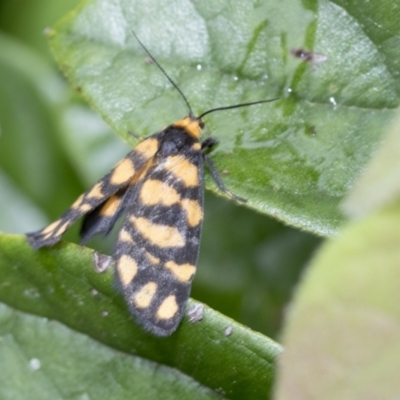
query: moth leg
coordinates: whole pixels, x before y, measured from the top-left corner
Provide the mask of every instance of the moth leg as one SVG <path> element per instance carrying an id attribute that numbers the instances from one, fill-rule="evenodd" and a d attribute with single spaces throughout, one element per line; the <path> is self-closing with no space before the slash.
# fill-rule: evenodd
<path id="1" fill-rule="evenodd" d="M 130 130 L 128 130 L 128 134 L 129 134 L 140 142 L 142 142 L 146 139 L 142 136 L 141 136 L 138 134 Z"/>
<path id="2" fill-rule="evenodd" d="M 217 140 L 211 137 L 206 138 L 201 144 L 201 150 L 206 152 L 207 155 L 212 149 L 215 146 L 219 143 Z"/>
<path id="3" fill-rule="evenodd" d="M 243 203 L 247 202 L 247 200 L 241 197 L 236 195 L 229 190 L 225 185 L 218 172 L 214 164 L 211 159 L 208 155 L 203 153 L 203 157 L 207 164 L 211 173 L 212 177 L 216 184 L 219 190 L 225 193 L 232 198 L 237 201 Z M 202 142 L 202 150 L 210 150 L 218 143 L 214 138 L 209 138 Z"/>

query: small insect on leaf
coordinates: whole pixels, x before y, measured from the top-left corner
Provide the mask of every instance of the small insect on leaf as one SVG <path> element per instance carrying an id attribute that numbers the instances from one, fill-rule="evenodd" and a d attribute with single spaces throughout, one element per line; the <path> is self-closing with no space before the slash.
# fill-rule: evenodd
<path id="1" fill-rule="evenodd" d="M 99 273 L 103 273 L 104 272 L 111 266 L 112 262 L 112 258 L 96 252 L 93 255 L 93 261 L 95 270 Z"/>
<path id="2" fill-rule="evenodd" d="M 290 53 L 295 57 L 303 60 L 307 62 L 321 63 L 326 61 L 327 57 L 321 54 L 313 53 L 312 51 L 308 51 L 302 48 L 299 48 L 295 49 L 291 49 Z"/>
<path id="3" fill-rule="evenodd" d="M 189 108 L 189 115 L 142 141 L 106 175 L 79 197 L 61 217 L 44 229 L 27 235 L 29 243 L 36 249 L 57 243 L 65 231 L 82 216 L 81 238 L 84 242 L 99 234 L 108 234 L 120 216 L 124 215 L 124 220 L 115 245 L 113 258 L 115 262 L 117 286 L 123 294 L 131 312 L 145 329 L 158 336 L 168 336 L 176 330 L 183 316 L 196 268 L 203 215 L 204 161 L 206 161 L 219 188 L 233 198 L 243 201 L 227 190 L 207 153 L 217 142 L 210 137 L 201 143 L 199 139 L 203 126 L 202 117 L 211 112 L 262 103 L 275 100 L 267 100 L 211 109 L 196 118 L 193 113 L 186 97 L 140 41 L 134 33 L 136 38 L 154 63 L 178 91 Z"/>
<path id="4" fill-rule="evenodd" d="M 231 336 L 233 331 L 233 330 L 232 326 L 228 326 L 224 331 L 224 335 L 227 337 Z"/>
<path id="5" fill-rule="evenodd" d="M 189 322 L 194 323 L 198 322 L 202 320 L 204 315 L 204 305 L 200 303 L 199 303 L 195 305 L 187 311 L 187 315 Z"/>

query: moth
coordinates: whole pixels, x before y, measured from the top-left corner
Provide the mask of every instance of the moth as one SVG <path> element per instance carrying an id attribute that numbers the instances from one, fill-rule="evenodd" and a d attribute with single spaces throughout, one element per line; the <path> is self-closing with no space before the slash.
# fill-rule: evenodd
<path id="1" fill-rule="evenodd" d="M 204 125 L 202 118 L 211 112 L 262 103 L 275 100 L 265 100 L 211 109 L 198 116 L 194 115 L 187 99 L 179 88 L 133 32 L 141 46 L 182 97 L 189 109 L 188 115 L 142 141 L 106 175 L 80 196 L 60 218 L 42 230 L 27 234 L 27 238 L 34 250 L 53 245 L 59 241 L 63 233 L 82 216 L 81 239 L 85 242 L 99 234 L 108 235 L 118 218 L 124 215 L 124 220 L 115 245 L 113 256 L 115 264 L 117 286 L 122 293 L 131 312 L 144 329 L 158 336 L 168 336 L 176 330 L 185 312 L 185 307 L 196 270 L 203 217 L 204 163 L 208 164 L 211 174 L 220 190 L 239 200 L 243 200 L 232 194 L 224 185 L 213 163 L 207 154 L 217 142 L 212 137 L 200 142 L 200 136 Z"/>

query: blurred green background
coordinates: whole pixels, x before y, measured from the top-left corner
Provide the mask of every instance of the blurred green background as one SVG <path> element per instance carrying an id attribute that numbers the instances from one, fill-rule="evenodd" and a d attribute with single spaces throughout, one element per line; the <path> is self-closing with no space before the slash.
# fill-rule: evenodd
<path id="1" fill-rule="evenodd" d="M 21 233 L 38 229 L 60 215 L 82 191 L 98 179 L 129 151 L 129 147 L 118 138 L 97 115 L 92 112 L 71 88 L 59 72 L 50 53 L 44 31 L 77 4 L 78 0 L 60 0 L 56 2 L 48 0 L 2 0 L 0 6 L 0 230 L 11 233 Z M 242 323 L 273 338 L 278 338 L 283 316 L 301 272 L 321 240 L 306 233 L 289 228 L 274 220 L 206 192 L 205 205 L 205 217 L 198 270 L 192 291 L 192 297 L 203 302 Z M 112 237 L 106 240 L 96 240 L 89 245 L 106 253 L 111 251 Z M 77 226 L 64 239 L 77 241 Z"/>

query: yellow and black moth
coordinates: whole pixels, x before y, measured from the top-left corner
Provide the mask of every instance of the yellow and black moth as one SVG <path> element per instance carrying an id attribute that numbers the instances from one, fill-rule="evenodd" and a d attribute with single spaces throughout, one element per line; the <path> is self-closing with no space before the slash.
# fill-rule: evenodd
<path id="1" fill-rule="evenodd" d="M 84 216 L 80 234 L 83 242 L 98 234 L 108 234 L 120 216 L 125 215 L 115 246 L 113 258 L 115 262 L 117 284 L 135 318 L 145 329 L 158 336 L 167 336 L 174 332 L 182 319 L 196 269 L 203 216 L 204 164 L 206 162 L 216 183 L 221 190 L 240 200 L 226 189 L 207 153 L 217 142 L 212 137 L 200 142 L 200 136 L 203 126 L 202 117 L 214 111 L 239 107 L 271 101 L 267 100 L 224 107 L 208 110 L 198 117 L 194 116 L 186 97 L 134 34 L 141 45 L 166 77 L 179 92 L 189 108 L 189 115 L 147 138 L 138 145 L 106 175 L 79 197 L 60 218 L 42 230 L 27 235 L 29 243 L 36 249 L 57 243 L 65 231 L 80 218 Z"/>

